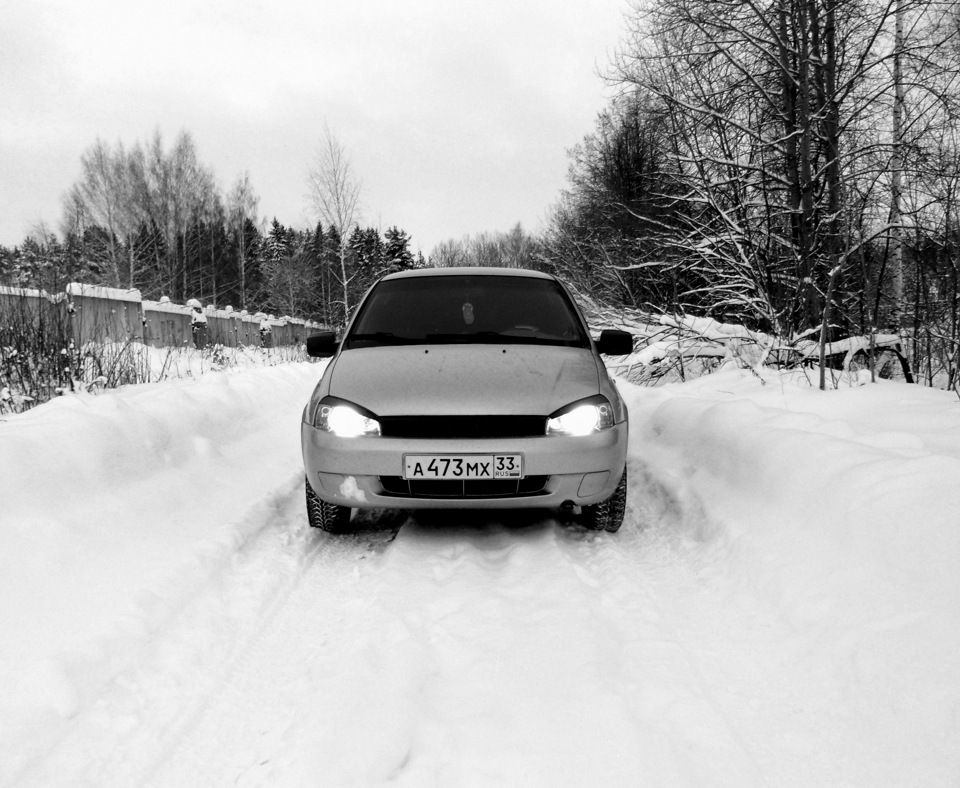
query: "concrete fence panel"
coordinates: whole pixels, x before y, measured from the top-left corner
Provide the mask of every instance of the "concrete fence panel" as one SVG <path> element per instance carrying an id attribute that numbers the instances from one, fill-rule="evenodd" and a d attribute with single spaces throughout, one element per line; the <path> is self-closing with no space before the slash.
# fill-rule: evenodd
<path id="1" fill-rule="evenodd" d="M 175 347 L 192 346 L 191 319 L 191 311 L 189 307 L 173 303 L 166 299 L 159 301 L 146 300 L 142 302 L 145 326 L 145 340 L 151 347 Z"/>
<path id="2" fill-rule="evenodd" d="M 260 313 L 235 312 L 232 308 L 201 307 L 193 298 L 187 305 L 174 304 L 167 298 L 156 301 L 142 299 L 140 291 L 70 283 L 64 293 L 54 296 L 38 290 L 0 286 L 0 321 L 21 326 L 59 325 L 78 346 L 86 342 L 141 342 L 154 347 L 172 347 L 220 345 L 228 347 L 276 347 L 303 343 L 308 335 L 324 328 L 318 324 L 295 318 L 277 318 Z M 204 321 L 203 332 L 194 331 L 194 324 Z"/>
<path id="3" fill-rule="evenodd" d="M 123 343 L 131 341 L 144 342 L 144 330 L 141 295 L 139 290 L 125 290 L 75 283 L 70 283 L 66 289 L 72 338 L 79 345 L 87 341 Z"/>

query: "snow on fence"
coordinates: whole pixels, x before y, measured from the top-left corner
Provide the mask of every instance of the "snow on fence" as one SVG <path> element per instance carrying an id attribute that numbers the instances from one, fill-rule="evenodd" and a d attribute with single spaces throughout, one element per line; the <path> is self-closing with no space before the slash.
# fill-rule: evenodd
<path id="1" fill-rule="evenodd" d="M 205 363 L 222 366 L 243 356 L 244 347 L 278 348 L 277 353 L 257 354 L 275 358 L 300 358 L 307 334 L 323 328 L 318 324 L 298 319 L 204 307 L 193 298 L 185 305 L 173 304 L 167 297 L 158 301 L 142 300 L 140 292 L 72 283 L 56 295 L 34 289 L 0 286 L 0 415 L 18 413 L 68 391 L 87 391 L 195 374 Z"/>
<path id="2" fill-rule="evenodd" d="M 159 301 L 146 300 L 142 301 L 144 331 L 144 342 L 153 347 L 177 347 L 192 344 L 191 321 L 192 310 L 188 306 L 171 303 L 169 298 L 163 298 Z"/>
<path id="3" fill-rule="evenodd" d="M 72 340 L 78 345 L 85 341 L 116 342 L 143 341 L 144 330 L 140 290 L 126 290 L 76 283 L 70 283 L 65 289 L 71 336 Z"/>
<path id="4" fill-rule="evenodd" d="M 278 347 L 303 343 L 308 333 L 324 328 L 318 324 L 300 319 L 235 311 L 230 307 L 219 309 L 212 306 L 202 307 L 192 299 L 187 305 L 174 304 L 166 297 L 156 301 L 142 299 L 140 291 L 70 283 L 62 294 L 53 295 L 35 289 L 0 286 L 0 321 L 6 326 L 37 326 L 46 321 L 49 325 L 59 324 L 66 327 L 66 339 L 80 345 L 85 342 L 139 342 L 158 348 L 191 346 L 222 345 L 227 347 L 250 346 Z"/>

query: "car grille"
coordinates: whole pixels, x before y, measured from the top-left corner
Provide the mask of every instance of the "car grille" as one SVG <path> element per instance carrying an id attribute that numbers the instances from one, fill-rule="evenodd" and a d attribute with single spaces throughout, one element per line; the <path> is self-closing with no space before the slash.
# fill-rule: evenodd
<path id="1" fill-rule="evenodd" d="M 380 417 L 381 435 L 388 437 L 417 438 L 496 438 L 542 436 L 546 433 L 546 420 L 545 416 L 485 415 L 461 415 L 453 416 L 440 415 L 436 416 L 396 416 Z"/>
<path id="2" fill-rule="evenodd" d="M 482 499 L 535 496 L 543 494 L 548 476 L 529 476 L 522 479 L 468 480 L 407 480 L 397 476 L 381 476 L 380 481 L 384 495 L 396 497 L 448 499 Z"/>

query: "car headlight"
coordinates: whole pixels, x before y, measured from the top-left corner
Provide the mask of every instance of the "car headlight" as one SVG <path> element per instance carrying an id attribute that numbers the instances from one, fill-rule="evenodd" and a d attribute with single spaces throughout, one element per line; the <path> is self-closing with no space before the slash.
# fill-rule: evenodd
<path id="1" fill-rule="evenodd" d="M 331 398 L 325 398 L 320 404 L 316 412 L 314 423 L 315 428 L 332 433 L 340 437 L 377 436 L 381 434 L 380 424 L 374 415 L 356 405 Z"/>
<path id="2" fill-rule="evenodd" d="M 614 426 L 615 420 L 612 406 L 605 397 L 599 395 L 594 397 L 576 402 L 557 411 L 548 418 L 546 431 L 546 435 L 585 436 Z"/>

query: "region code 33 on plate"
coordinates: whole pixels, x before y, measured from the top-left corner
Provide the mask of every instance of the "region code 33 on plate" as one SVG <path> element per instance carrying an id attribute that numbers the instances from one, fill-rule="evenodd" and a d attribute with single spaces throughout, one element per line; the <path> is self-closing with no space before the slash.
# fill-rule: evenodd
<path id="1" fill-rule="evenodd" d="M 479 479 L 522 478 L 522 454 L 465 454 L 463 455 L 404 455 L 403 479 Z"/>

